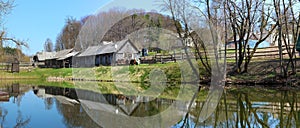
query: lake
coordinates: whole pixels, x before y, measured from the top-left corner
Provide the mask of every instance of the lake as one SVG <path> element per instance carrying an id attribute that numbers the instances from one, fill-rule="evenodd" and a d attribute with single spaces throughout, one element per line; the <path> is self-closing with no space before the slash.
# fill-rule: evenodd
<path id="1" fill-rule="evenodd" d="M 204 121 L 200 121 L 200 113 L 207 110 L 202 108 L 204 101 L 201 97 L 196 101 L 192 103 L 189 110 L 190 102 L 185 100 L 178 100 L 137 95 L 107 94 L 102 94 L 96 91 L 90 90 L 50 86 L 46 86 L 26 85 L 16 83 L 12 84 L 8 84 L 0 86 L 0 119 L 1 127 L 28 127 L 37 128 L 41 127 L 58 128 L 71 128 L 76 127 L 85 128 L 108 127 L 181 127 L 181 126 L 188 127 L 300 127 L 300 113 L 299 93 L 296 91 L 287 91 L 289 90 L 280 91 L 277 89 L 269 89 L 257 87 L 237 87 L 230 89 L 226 89 L 217 107 L 209 118 Z"/>

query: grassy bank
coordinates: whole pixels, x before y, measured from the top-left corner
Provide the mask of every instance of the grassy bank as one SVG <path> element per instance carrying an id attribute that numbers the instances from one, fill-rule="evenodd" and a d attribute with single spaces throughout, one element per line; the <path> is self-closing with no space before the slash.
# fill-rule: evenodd
<path id="1" fill-rule="evenodd" d="M 174 63 L 168 63 L 166 64 L 141 65 L 127 66 L 117 66 L 113 67 L 109 66 L 103 66 L 91 68 L 62 68 L 58 69 L 46 68 L 36 68 L 30 71 L 26 70 L 21 70 L 20 73 L 12 73 L 4 71 L 0 71 L 0 79 L 14 80 L 15 79 L 37 79 L 43 81 L 47 81 L 48 78 L 64 78 L 65 80 L 69 80 L 73 78 L 78 79 L 106 81 L 120 81 L 145 82 L 149 82 L 149 74 L 154 71 L 160 71 L 162 76 L 164 74 L 168 81 L 181 81 L 181 74 L 180 69 L 178 64 Z"/>
<path id="2" fill-rule="evenodd" d="M 197 77 L 193 76 L 193 72 L 189 65 L 185 63 L 184 64 L 172 63 L 167 63 L 165 64 L 152 64 L 150 65 L 146 64 L 130 66 L 103 66 L 92 68 L 77 68 L 73 69 L 73 76 L 74 78 L 78 78 L 84 80 L 88 80 L 111 81 L 119 81 L 128 82 L 143 83 L 147 83 L 151 82 L 150 78 L 151 78 L 153 82 L 153 79 L 157 80 L 161 80 L 163 79 L 170 83 L 176 82 L 177 83 L 182 81 L 182 74 L 184 74 L 186 82 Z M 200 78 L 205 78 L 202 76 L 207 76 L 208 74 L 203 67 L 202 67 L 197 64 L 197 68 L 199 72 Z"/>
<path id="3" fill-rule="evenodd" d="M 72 76 L 72 69 L 68 69 L 66 68 L 62 69 L 58 69 L 42 68 L 44 69 L 38 68 L 36 68 L 29 71 L 27 70 L 22 70 L 18 73 L 12 73 L 4 71 L 0 71 L 1 77 L 0 75 L 0 79 L 38 79 L 45 80 L 50 76 L 63 77 Z"/>
<path id="4" fill-rule="evenodd" d="M 26 70 L 23 70 L 19 73 L 9 73 L 4 71 L 0 71 L 0 79 L 37 79 L 40 81 L 63 81 L 76 80 L 83 81 L 81 80 L 108 82 L 116 81 L 123 82 L 146 83 L 150 83 L 154 81 L 166 81 L 170 84 L 176 84 L 183 82 L 182 79 L 186 82 L 195 80 L 196 77 L 194 76 L 189 64 L 187 63 L 177 63 L 155 64 L 145 64 L 130 66 L 103 66 L 91 68 L 64 68 L 58 69 L 36 68 L 30 71 Z M 290 85 L 299 85 L 299 80 L 300 74 L 299 72 L 291 77 L 290 77 L 284 81 L 278 77 L 278 70 L 273 67 L 277 67 L 278 63 L 274 62 L 267 62 L 269 63 L 261 62 L 255 62 L 250 64 L 249 73 L 229 75 L 227 75 L 227 82 L 233 84 L 251 84 L 249 85 L 258 84 L 282 84 L 287 82 L 294 83 Z M 198 70 L 201 81 L 208 80 L 208 74 L 205 70 L 203 66 L 198 62 L 194 62 Z M 229 62 L 230 63 L 227 64 L 229 68 L 234 64 Z"/>

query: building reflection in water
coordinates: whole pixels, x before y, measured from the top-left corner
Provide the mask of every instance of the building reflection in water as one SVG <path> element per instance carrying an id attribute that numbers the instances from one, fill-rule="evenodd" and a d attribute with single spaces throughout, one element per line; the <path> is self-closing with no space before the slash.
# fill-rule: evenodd
<path id="1" fill-rule="evenodd" d="M 130 96 L 118 94 L 101 94 L 97 92 L 87 90 L 57 87 L 43 86 L 28 86 L 15 84 L 0 87 L 0 119 L 1 127 L 32 127 L 34 122 L 44 119 L 43 113 L 40 113 L 40 120 L 28 115 L 30 110 L 34 113 L 33 109 L 19 109 L 25 106 L 25 102 L 39 103 L 44 106 L 44 110 L 49 111 L 56 110 L 60 116 L 48 117 L 62 121 L 62 125 L 66 127 L 94 127 L 127 127 L 131 126 L 152 127 L 241 127 L 300 127 L 299 94 L 297 91 L 267 91 L 263 90 L 253 91 L 247 91 L 241 90 L 229 91 L 224 94 L 217 108 L 211 117 L 204 122 L 199 122 L 198 117 L 204 101 L 198 101 L 194 102 L 188 115 L 185 117 L 189 103 L 184 101 L 177 101 L 169 99 L 154 98 L 143 96 Z M 170 108 L 176 108 L 177 113 L 166 113 L 169 116 L 159 115 Z M 16 110 L 15 118 L 11 119 L 8 115 L 13 113 Z M 54 127 L 61 125 L 50 123 L 49 126 Z M 145 122 L 140 120 L 141 118 L 150 119 Z M 14 111 L 13 105 L 20 107 Z M 180 115 L 181 118 L 177 119 L 172 118 Z M 37 107 L 40 104 L 35 104 L 36 106 L 31 105 L 31 107 Z M 11 106 L 7 106 L 6 103 L 11 103 Z M 173 124 L 167 126 L 163 124 Z M 42 98 L 42 102 L 37 102 L 41 100 Z"/>
<path id="2" fill-rule="evenodd" d="M 63 120 L 64 124 L 68 127 L 80 127 L 87 128 L 92 127 L 90 128 L 95 128 L 99 127 L 87 114 L 82 108 L 78 100 L 75 89 L 69 88 L 54 87 L 48 86 L 39 86 L 37 87 L 33 87 L 34 93 L 39 97 L 44 99 L 46 108 L 51 108 L 53 104 L 53 100 L 57 101 L 56 102 L 56 107 L 59 113 L 63 116 Z"/>
<path id="3" fill-rule="evenodd" d="M 59 111 L 64 117 L 64 122 L 69 125 L 73 127 L 77 127 L 81 126 L 86 127 L 90 127 L 93 123 L 93 127 L 97 127 L 96 125 L 105 127 L 108 126 L 125 126 L 127 121 L 120 118 L 126 117 L 148 117 L 158 115 L 169 107 L 174 101 L 169 99 L 157 99 L 149 97 L 141 96 L 129 96 L 118 94 L 101 94 L 97 92 L 87 90 L 55 87 L 45 86 L 39 86 L 33 88 L 35 94 L 39 97 L 45 99 L 46 108 L 51 108 L 52 102 L 51 98 L 55 98 L 57 102 L 56 106 Z M 177 108 L 181 108 L 182 111 L 186 111 L 188 101 L 183 103 L 187 105 L 180 106 L 180 104 L 177 105 Z M 156 126 L 160 126 L 152 123 L 146 124 L 139 124 L 136 122 L 138 126 Z M 173 120 L 170 117 L 170 122 L 176 123 L 180 118 Z M 158 121 L 165 117 L 160 117 L 154 122 L 160 122 Z M 120 123 L 120 121 L 123 122 L 125 123 Z M 178 115 L 178 113 L 174 113 Z M 88 126 L 84 125 L 87 124 Z M 132 126 L 132 124 L 129 125 Z"/>

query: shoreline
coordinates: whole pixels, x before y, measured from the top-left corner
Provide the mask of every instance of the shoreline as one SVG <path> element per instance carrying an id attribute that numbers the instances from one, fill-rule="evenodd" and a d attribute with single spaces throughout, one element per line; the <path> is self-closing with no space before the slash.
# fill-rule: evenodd
<path id="1" fill-rule="evenodd" d="M 101 82 L 126 82 L 146 84 L 151 83 L 150 76 L 154 70 L 158 69 L 165 76 L 165 80 L 161 79 L 164 82 L 170 84 L 171 86 L 177 84 L 192 84 L 190 83 L 182 83 L 182 77 L 181 67 L 176 63 L 167 63 L 165 64 L 138 65 L 130 66 L 119 66 L 114 68 L 110 66 L 103 66 L 87 68 L 63 68 L 59 69 L 47 68 L 35 68 L 30 71 L 25 70 L 21 70 L 20 73 L 12 73 L 1 71 L 2 75 L 0 76 L 0 80 L 38 80 L 46 82 L 67 82 L 78 81 Z M 254 86 L 259 85 L 271 87 L 276 86 L 282 87 L 287 86 L 296 87 L 300 87 L 300 73 L 298 72 L 294 75 L 292 75 L 287 78 L 283 78 L 279 76 L 278 71 L 273 68 L 276 64 L 271 61 L 269 63 L 263 62 L 253 62 L 250 66 L 251 70 L 247 73 L 239 74 L 227 74 L 225 82 L 225 86 L 237 85 L 248 86 Z M 195 82 L 204 85 L 210 85 L 210 78 L 208 74 L 199 62 L 199 71 L 200 81 Z M 184 81 L 193 81 L 193 74 L 188 71 L 187 70 L 185 76 L 187 76 Z M 229 63 L 228 71 L 233 63 Z M 160 80 L 161 77 L 155 77 L 154 79 Z"/>
<path id="2" fill-rule="evenodd" d="M 226 78 L 225 86 L 230 86 L 234 85 L 243 86 L 254 86 L 258 85 L 260 86 L 275 87 L 279 86 L 280 87 L 288 86 L 295 87 L 299 86 L 300 88 L 300 81 L 296 79 L 286 81 L 284 80 L 276 80 L 274 81 L 273 79 L 257 80 L 240 80 L 242 79 L 237 80 L 233 80 L 229 78 Z M 72 82 L 76 81 L 89 82 L 110 82 L 129 83 L 136 83 L 147 84 L 152 82 L 150 81 L 143 81 L 135 80 L 129 81 L 123 80 L 103 79 L 89 79 L 81 78 L 65 77 L 53 76 L 49 76 L 43 81 L 48 82 Z M 15 80 L 41 80 L 41 78 L 35 77 L 0 77 L 0 80 L 10 80 L 8 81 Z M 194 84 L 196 83 L 188 82 L 183 82 L 176 80 L 172 81 L 167 81 L 164 83 L 171 84 Z M 196 82 L 202 85 L 210 85 L 211 82 L 210 79 L 203 79 L 199 81 L 201 82 Z"/>

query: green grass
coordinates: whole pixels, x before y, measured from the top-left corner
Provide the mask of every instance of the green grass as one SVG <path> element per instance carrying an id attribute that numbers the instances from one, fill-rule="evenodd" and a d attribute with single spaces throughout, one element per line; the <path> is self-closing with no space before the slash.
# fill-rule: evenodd
<path id="1" fill-rule="evenodd" d="M 148 52 L 148 56 L 154 56 L 158 53 L 155 52 Z"/>
<path id="2" fill-rule="evenodd" d="M 4 71 L 0 71 L 1 76 L 0 77 L 0 78 L 4 79 L 7 78 L 12 79 L 10 78 L 17 79 L 38 79 L 47 80 L 45 79 L 51 76 L 61 77 L 65 77 L 72 76 L 72 69 L 63 68 L 61 69 L 54 69 L 46 68 L 40 69 L 42 68 L 37 68 L 35 69 L 31 70 L 33 71 L 22 70 L 18 73 L 11 73 Z"/>
<path id="3" fill-rule="evenodd" d="M 227 54 L 234 54 L 235 52 L 235 50 L 233 49 L 227 49 Z M 223 52 L 223 51 L 222 50 L 222 52 Z"/>
<path id="4" fill-rule="evenodd" d="M 103 66 L 92 68 L 63 68 L 59 69 L 45 68 L 37 68 L 30 70 L 32 71 L 23 70 L 19 73 L 9 73 L 4 71 L 0 71 L 0 79 L 38 79 L 46 81 L 47 77 L 76 78 L 99 80 L 109 81 L 114 80 L 132 81 L 137 82 L 150 82 L 149 78 L 149 74 L 154 70 L 160 70 L 166 77 L 168 82 L 181 82 L 182 70 L 185 75 L 189 77 L 193 77 L 192 71 L 186 71 L 191 69 L 188 63 L 183 64 L 170 62 L 171 63 L 160 64 L 162 63 L 152 64 L 145 64 L 129 66 L 113 66 L 115 67 L 107 66 Z M 198 68 L 199 74 L 201 76 L 207 76 L 208 74 L 204 68 L 199 61 L 195 64 Z"/>

